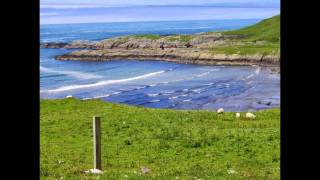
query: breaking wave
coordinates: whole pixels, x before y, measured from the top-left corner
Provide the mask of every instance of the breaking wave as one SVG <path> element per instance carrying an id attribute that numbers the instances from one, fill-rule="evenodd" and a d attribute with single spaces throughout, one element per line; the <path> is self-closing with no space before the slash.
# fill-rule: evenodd
<path id="1" fill-rule="evenodd" d="M 147 78 L 153 76 L 157 76 L 155 75 L 161 74 L 167 71 L 165 70 L 161 71 L 146 74 L 139 76 L 124 79 L 114 80 L 110 80 L 102 81 L 90 84 L 79 85 L 75 85 L 65 86 L 55 89 L 51 90 L 47 90 L 47 92 L 58 92 L 72 90 L 76 89 L 89 88 L 99 86 L 108 85 L 113 84 L 126 82 L 140 79 Z"/>

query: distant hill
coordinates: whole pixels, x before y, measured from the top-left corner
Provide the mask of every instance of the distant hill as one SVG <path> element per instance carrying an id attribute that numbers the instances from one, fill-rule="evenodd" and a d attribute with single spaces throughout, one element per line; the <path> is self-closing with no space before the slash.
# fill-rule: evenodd
<path id="1" fill-rule="evenodd" d="M 243 28 L 238 30 L 228 31 L 223 33 L 223 34 L 228 35 L 242 35 L 246 36 L 249 40 L 255 41 L 259 41 L 263 40 L 273 42 L 279 42 L 280 38 L 280 15 L 277 15 L 270 18 L 266 19 L 265 19 L 254 25 Z"/>

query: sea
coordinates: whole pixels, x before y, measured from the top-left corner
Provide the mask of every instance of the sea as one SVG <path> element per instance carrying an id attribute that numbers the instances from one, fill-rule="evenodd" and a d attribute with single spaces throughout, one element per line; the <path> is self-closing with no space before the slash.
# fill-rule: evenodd
<path id="1" fill-rule="evenodd" d="M 59 61 L 54 59 L 55 56 L 75 51 L 68 49 L 40 49 L 40 98 L 45 99 L 55 99 L 64 98 L 69 95 L 82 100 L 99 99 L 110 102 L 154 108 L 198 110 L 202 109 L 209 110 L 215 110 L 222 107 L 227 111 L 252 111 L 271 108 L 280 107 L 280 75 L 272 72 L 267 68 L 255 66 L 214 66 L 170 63 L 148 59 L 143 61 L 133 60 L 120 60 L 104 62 L 74 61 Z M 40 43 L 51 42 L 69 42 L 75 40 L 90 40 L 95 41 L 120 36 L 136 34 L 157 34 L 161 35 L 180 34 L 192 34 L 211 31 L 223 31 L 236 29 L 257 23 L 262 19 L 228 19 L 224 20 L 193 20 L 171 21 L 124 22 L 64 24 L 44 24 L 40 26 Z"/>

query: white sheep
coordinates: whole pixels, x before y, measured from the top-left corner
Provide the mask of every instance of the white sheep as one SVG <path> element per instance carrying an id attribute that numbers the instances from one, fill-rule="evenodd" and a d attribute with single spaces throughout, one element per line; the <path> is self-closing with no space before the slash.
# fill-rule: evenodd
<path id="1" fill-rule="evenodd" d="M 67 95 L 66 98 L 72 98 L 74 96 L 71 95 Z"/>
<path id="2" fill-rule="evenodd" d="M 84 172 L 86 173 L 97 174 L 101 174 L 104 172 L 98 169 L 91 169 L 86 171 Z"/>
<path id="3" fill-rule="evenodd" d="M 224 112 L 224 109 L 223 108 L 219 108 L 217 111 L 218 114 L 220 114 Z"/>
<path id="4" fill-rule="evenodd" d="M 253 119 L 257 118 L 255 117 L 257 116 L 252 113 L 248 112 L 246 114 L 246 118 Z"/>
<path id="5" fill-rule="evenodd" d="M 240 113 L 236 113 L 236 118 L 240 118 Z"/>

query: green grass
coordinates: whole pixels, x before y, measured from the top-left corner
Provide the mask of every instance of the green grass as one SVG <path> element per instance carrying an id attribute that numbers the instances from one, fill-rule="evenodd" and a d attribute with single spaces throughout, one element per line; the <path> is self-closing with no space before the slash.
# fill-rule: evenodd
<path id="1" fill-rule="evenodd" d="M 144 38 L 154 40 L 160 39 L 162 37 L 160 35 L 150 34 L 143 34 L 139 35 L 133 35 L 133 37 L 140 38 Z"/>
<path id="2" fill-rule="evenodd" d="M 210 51 L 211 53 L 216 54 L 237 54 L 241 55 L 254 54 L 262 54 L 266 55 L 273 54 L 278 54 L 280 53 L 280 49 L 279 44 L 273 43 L 267 43 L 269 44 L 255 45 L 242 45 L 224 46 L 216 46 L 211 48 Z"/>
<path id="3" fill-rule="evenodd" d="M 177 179 L 193 179 L 197 178 L 208 179 L 280 179 L 279 171 L 280 165 L 280 109 L 275 109 L 256 112 L 257 118 L 254 120 L 248 120 L 244 118 L 236 119 L 234 113 L 219 114 L 207 111 L 185 111 L 158 109 L 153 109 L 108 103 L 97 100 L 84 101 L 73 99 L 64 99 L 60 100 L 40 100 L 40 171 L 41 179 L 91 179 Z M 89 175 L 82 172 L 92 168 L 92 116 L 101 116 L 102 124 L 102 167 L 104 171 L 104 175 Z M 152 169 L 150 174 L 139 173 L 141 165 Z M 233 174 L 227 173 L 233 170 Z"/>
<path id="4" fill-rule="evenodd" d="M 223 34 L 228 35 L 242 35 L 246 36 L 246 40 L 251 41 L 264 41 L 275 42 L 279 43 L 280 39 L 280 15 L 278 15 L 264 20 L 254 25 L 250 26 L 237 30 L 223 32 Z"/>
<path id="5" fill-rule="evenodd" d="M 241 35 L 245 37 L 238 39 L 232 41 L 241 42 L 245 45 L 225 45 L 212 47 L 210 50 L 211 53 L 216 54 L 237 54 L 241 55 L 260 54 L 268 55 L 271 54 L 280 54 L 280 14 L 271 18 L 263 20 L 255 25 L 250 26 L 237 30 L 223 32 L 224 35 Z M 256 44 L 258 42 L 261 44 Z"/>

